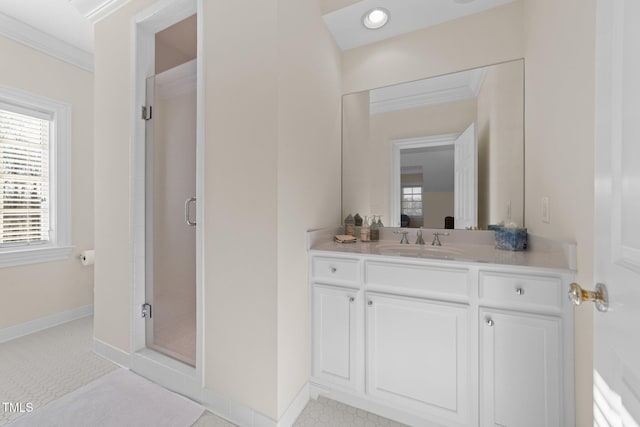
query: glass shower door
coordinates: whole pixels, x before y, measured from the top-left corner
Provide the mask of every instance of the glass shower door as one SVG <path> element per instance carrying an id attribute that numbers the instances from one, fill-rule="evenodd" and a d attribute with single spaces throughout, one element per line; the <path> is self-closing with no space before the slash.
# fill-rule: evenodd
<path id="1" fill-rule="evenodd" d="M 195 219 L 196 167 L 196 69 L 194 60 L 163 72 L 147 79 L 146 173 L 146 301 L 150 306 L 151 315 L 146 322 L 146 342 L 148 347 L 187 364 L 195 366 L 196 344 L 196 226 Z"/>

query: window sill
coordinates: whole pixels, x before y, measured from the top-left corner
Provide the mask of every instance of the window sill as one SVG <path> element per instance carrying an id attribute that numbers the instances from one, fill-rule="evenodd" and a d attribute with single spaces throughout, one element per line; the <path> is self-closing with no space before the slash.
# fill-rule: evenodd
<path id="1" fill-rule="evenodd" d="M 12 267 L 17 266 L 39 263 L 55 261 L 68 259 L 72 253 L 73 247 L 69 246 L 62 246 L 58 247 L 50 246 L 45 247 L 11 248 L 0 249 L 0 268 Z"/>

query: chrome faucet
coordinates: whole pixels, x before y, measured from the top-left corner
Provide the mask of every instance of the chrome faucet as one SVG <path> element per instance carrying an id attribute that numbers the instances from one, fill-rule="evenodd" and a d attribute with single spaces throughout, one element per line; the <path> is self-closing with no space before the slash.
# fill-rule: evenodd
<path id="1" fill-rule="evenodd" d="M 431 245 L 434 246 L 442 246 L 442 244 L 440 241 L 439 236 L 449 236 L 449 233 L 447 232 L 443 233 L 435 232 L 437 233 L 433 233 L 434 237 L 432 242 Z"/>
<path id="2" fill-rule="evenodd" d="M 401 244 L 409 244 L 409 242 L 407 237 L 408 233 L 408 231 L 395 231 L 394 234 L 401 234 L 403 235 L 401 240 L 400 243 Z"/>
<path id="3" fill-rule="evenodd" d="M 418 229 L 416 232 L 416 240 L 415 244 L 422 245 L 426 244 L 425 243 L 422 233 L 422 229 Z"/>

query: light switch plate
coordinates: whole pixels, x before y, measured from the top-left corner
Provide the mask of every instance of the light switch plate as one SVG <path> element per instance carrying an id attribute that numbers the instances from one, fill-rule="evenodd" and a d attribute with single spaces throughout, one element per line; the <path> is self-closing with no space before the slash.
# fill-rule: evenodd
<path id="1" fill-rule="evenodd" d="M 550 203 L 549 198 L 550 197 L 546 196 L 541 199 L 541 210 L 542 222 L 546 223 L 550 223 Z"/>

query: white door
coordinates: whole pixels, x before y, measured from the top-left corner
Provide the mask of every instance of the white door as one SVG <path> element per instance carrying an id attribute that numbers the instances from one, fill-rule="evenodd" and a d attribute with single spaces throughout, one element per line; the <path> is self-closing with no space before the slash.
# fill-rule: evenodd
<path id="1" fill-rule="evenodd" d="M 369 293 L 366 297 L 367 323 L 366 356 L 367 366 L 366 389 L 368 394 L 391 404 L 447 420 L 447 425 L 451 425 L 451 421 L 464 425 L 469 425 L 468 413 L 470 385 L 469 358 L 467 308 L 463 305 L 442 303 L 423 299 Z"/>
<path id="2" fill-rule="evenodd" d="M 454 144 L 455 149 L 454 158 L 455 177 L 454 180 L 454 206 L 455 228 L 460 229 L 477 226 L 477 136 L 475 123 L 472 123 L 458 138 Z"/>
<path id="3" fill-rule="evenodd" d="M 636 426 L 640 424 L 640 128 L 638 124 L 640 120 L 640 2 L 636 0 L 599 0 L 597 16 L 597 135 L 595 158 L 596 231 L 594 256 L 595 280 L 607 285 L 610 305 L 608 311 L 595 313 L 594 374 L 594 424 L 600 426 Z"/>
<path id="4" fill-rule="evenodd" d="M 313 376 L 318 380 L 351 389 L 356 389 L 356 357 L 357 332 L 356 307 L 358 298 L 356 290 L 346 288 L 313 284 L 313 309 L 312 313 L 313 331 Z"/>
<path id="5" fill-rule="evenodd" d="M 557 317 L 486 309 L 480 311 L 481 328 L 480 345 L 480 418 L 482 427 L 514 426 L 525 427 L 562 426 L 561 417 L 562 385 L 560 339 L 561 335 L 561 319 Z"/>

